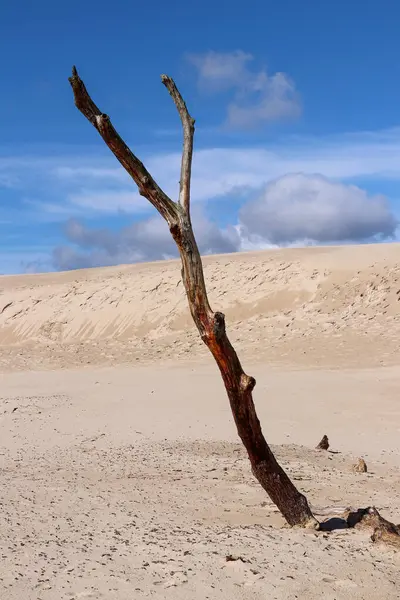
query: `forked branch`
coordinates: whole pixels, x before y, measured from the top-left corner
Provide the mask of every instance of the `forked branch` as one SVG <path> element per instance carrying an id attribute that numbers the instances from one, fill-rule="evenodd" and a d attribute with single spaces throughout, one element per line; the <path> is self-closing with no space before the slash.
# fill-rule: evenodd
<path id="1" fill-rule="evenodd" d="M 219 312 L 213 312 L 208 301 L 201 258 L 194 235 L 190 218 L 190 184 L 194 128 L 194 122 L 173 80 L 164 75 L 162 81 L 172 96 L 181 118 L 184 136 L 179 203 L 173 202 L 159 187 L 144 166 L 125 144 L 112 125 L 108 116 L 103 114 L 93 102 L 75 68 L 70 81 L 74 93 L 76 106 L 95 127 L 116 157 L 138 185 L 140 193 L 150 201 L 167 221 L 180 253 L 182 264 L 182 276 L 192 317 L 204 342 L 214 357 L 223 379 L 239 435 L 247 451 L 252 467 L 253 473 L 290 525 L 308 526 L 318 528 L 319 524 L 313 516 L 306 498 L 296 488 L 275 458 L 263 435 L 252 397 L 255 380 L 244 372 L 239 359 L 226 333 L 224 315 Z"/>

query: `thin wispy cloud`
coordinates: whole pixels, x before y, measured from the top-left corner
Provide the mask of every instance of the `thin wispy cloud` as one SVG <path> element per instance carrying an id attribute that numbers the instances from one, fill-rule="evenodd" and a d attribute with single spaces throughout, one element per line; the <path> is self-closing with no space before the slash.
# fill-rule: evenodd
<path id="1" fill-rule="evenodd" d="M 244 198 L 249 197 L 269 182 L 289 173 L 317 174 L 341 182 L 373 179 L 393 181 L 400 179 L 400 129 L 396 128 L 391 130 L 331 136 L 324 139 L 310 138 L 286 138 L 266 147 L 233 147 L 205 148 L 195 151 L 193 169 L 192 194 L 194 203 L 237 196 Z M 60 156 L 24 157 L 8 157 L 3 163 L 0 159 L 0 176 L 17 181 L 23 200 L 23 206 L 28 216 L 31 210 L 34 220 L 58 221 L 64 218 L 123 213 L 143 215 L 150 209 L 149 204 L 138 193 L 132 180 L 111 156 L 107 159 L 89 154 L 78 157 L 65 154 Z M 179 151 L 166 153 L 141 156 L 158 182 L 173 199 L 177 197 L 181 156 Z"/>
<path id="2" fill-rule="evenodd" d="M 386 198 L 367 193 L 363 183 L 371 179 L 373 183 L 400 180 L 400 128 L 390 130 L 331 136 L 324 138 L 286 138 L 264 147 L 240 147 L 200 148 L 194 155 L 192 190 L 200 246 L 203 252 L 227 252 L 284 245 L 392 239 L 398 236 L 398 221 Z M 163 258 L 177 254 L 164 223 L 153 216 L 154 209 L 137 191 L 135 185 L 111 155 L 107 158 L 87 153 L 80 156 L 65 154 L 59 156 L 9 157 L 0 166 L 0 174 L 18 181 L 20 195 L 17 203 L 9 203 L 2 215 L 4 221 L 19 223 L 23 213 L 25 222 L 59 226 L 72 219 L 82 228 L 64 230 L 67 243 L 60 242 L 52 258 L 40 256 L 40 260 L 26 260 L 30 270 L 50 264 L 55 268 L 68 268 Z M 144 152 L 141 157 L 158 182 L 174 200 L 177 196 L 181 155 L 179 151 L 149 155 Z M 201 207 L 226 202 L 224 222 L 230 224 L 223 227 L 212 221 Z M 135 221 L 133 225 L 111 232 L 106 221 L 119 215 Z M 93 233 L 89 221 L 93 219 L 106 225 Z M 232 199 L 236 202 L 236 209 L 232 209 Z"/>
<path id="3" fill-rule="evenodd" d="M 96 190 L 85 189 L 76 193 L 69 195 L 67 199 L 68 203 L 85 212 L 138 214 L 149 212 L 150 203 L 146 200 L 135 191 L 123 190 L 96 191 Z M 136 188 L 132 185 L 133 190 Z"/>
<path id="4" fill-rule="evenodd" d="M 34 221 L 49 222 L 53 222 L 64 221 L 69 218 L 74 214 L 81 217 L 85 217 L 85 211 L 76 206 L 76 208 L 65 202 L 64 203 L 48 202 L 27 198 L 22 199 L 22 210 L 31 215 L 33 214 L 37 215 Z"/>
<path id="5" fill-rule="evenodd" d="M 73 181 L 82 178 L 89 181 L 90 179 L 97 180 L 101 179 L 106 181 L 108 180 L 120 182 L 125 182 L 131 178 L 124 169 L 114 168 L 101 168 L 89 165 L 85 167 L 77 166 L 62 166 L 54 167 L 52 172 L 56 178 Z"/>
<path id="6" fill-rule="evenodd" d="M 301 104 L 300 97 L 294 82 L 287 74 L 280 72 L 269 74 L 266 69 L 256 70 L 250 67 L 255 58 L 250 54 L 239 50 L 231 53 L 220 53 L 212 51 L 202 54 L 187 54 L 187 60 L 196 68 L 198 75 L 198 83 L 200 90 L 210 93 L 216 93 L 228 90 L 233 92 L 233 98 L 227 106 L 226 124 L 231 127 L 242 129 L 250 129 L 268 122 L 297 117 L 301 114 Z"/>
<path id="7" fill-rule="evenodd" d="M 10 175 L 6 173 L 0 173 L 0 188 L 8 188 L 10 189 L 18 186 L 18 179 L 14 176 Z"/>

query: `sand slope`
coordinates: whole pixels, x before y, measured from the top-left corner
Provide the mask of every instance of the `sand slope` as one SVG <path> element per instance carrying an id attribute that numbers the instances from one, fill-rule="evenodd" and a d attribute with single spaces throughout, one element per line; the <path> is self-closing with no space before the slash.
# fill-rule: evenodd
<path id="1" fill-rule="evenodd" d="M 366 365 L 397 363 L 400 328 L 400 244 L 360 246 L 298 249 L 209 257 L 205 258 L 205 271 L 212 307 L 225 312 L 232 340 L 238 343 L 242 354 L 250 359 L 311 365 L 353 364 L 362 354 Z M 0 364 L 4 368 L 28 368 L 90 364 L 111 364 L 137 361 L 197 359 L 206 355 L 191 321 L 181 280 L 178 261 L 164 262 L 53 274 L 0 277 Z M 374 353 L 369 352 L 372 343 L 375 349 Z"/>

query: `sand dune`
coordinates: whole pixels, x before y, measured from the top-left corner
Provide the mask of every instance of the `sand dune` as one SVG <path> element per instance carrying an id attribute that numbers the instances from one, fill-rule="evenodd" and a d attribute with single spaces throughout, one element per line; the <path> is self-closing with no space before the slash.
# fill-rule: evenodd
<path id="1" fill-rule="evenodd" d="M 316 365 L 352 364 L 359 361 L 361 352 L 366 364 L 394 364 L 397 360 L 400 329 L 400 244 L 296 249 L 206 257 L 205 272 L 212 306 L 226 313 L 229 333 L 247 359 Z M 136 361 L 197 359 L 206 355 L 190 318 L 177 260 L 64 273 L 2 277 L 0 281 L 0 365 L 4 368 L 64 367 L 83 364 L 112 364 Z M 374 344 L 375 352 L 370 352 L 370 344 Z"/>
<path id="2" fill-rule="evenodd" d="M 337 530 L 328 534 L 286 528 L 280 515 L 252 475 L 248 460 L 238 439 L 221 378 L 191 322 L 177 261 L 63 273 L 0 278 L 0 455 L 0 600 L 130 600 L 137 599 L 216 600 L 397 600 L 400 587 L 400 554 L 373 544 L 367 531 Z M 297 249 L 205 258 L 205 270 L 212 306 L 226 312 L 228 329 L 247 371 L 257 378 L 254 396 L 263 430 L 285 469 L 310 501 L 317 516 L 330 514 L 328 507 L 375 505 L 387 519 L 400 522 L 400 427 L 400 245 Z M 314 448 L 324 433 L 330 438 L 332 452 L 319 452 Z M 368 462 L 368 473 L 354 473 L 352 466 L 360 456 Z"/>

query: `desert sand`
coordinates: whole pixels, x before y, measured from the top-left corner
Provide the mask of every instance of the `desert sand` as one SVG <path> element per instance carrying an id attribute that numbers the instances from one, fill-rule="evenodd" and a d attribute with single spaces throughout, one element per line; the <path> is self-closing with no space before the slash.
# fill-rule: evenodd
<path id="1" fill-rule="evenodd" d="M 176 260 L 65 273 L 0 277 L 0 596 L 2 600 L 154 599 L 326 600 L 379 600 L 400 598 L 400 553 L 371 543 L 368 531 L 338 530 L 325 534 L 288 528 L 253 476 L 237 435 L 219 374 L 191 321 Z M 229 333 L 247 372 L 257 378 L 254 397 L 265 435 L 298 487 L 304 492 L 321 520 L 328 507 L 375 505 L 387 519 L 400 523 L 400 244 L 294 249 L 204 258 L 212 308 L 225 311 Z M 324 433 L 329 436 L 331 452 L 314 450 Z M 361 456 L 367 463 L 368 473 L 355 473 L 352 467 Z"/>

